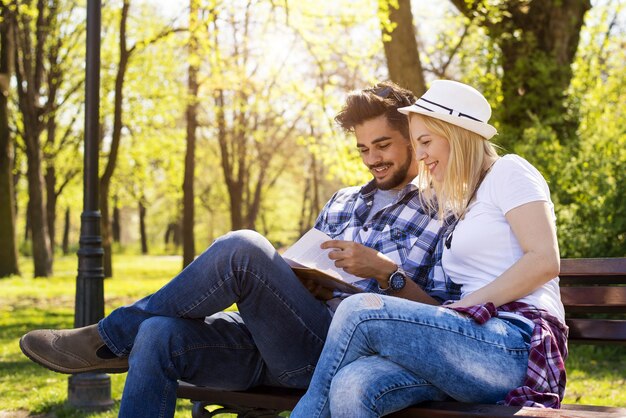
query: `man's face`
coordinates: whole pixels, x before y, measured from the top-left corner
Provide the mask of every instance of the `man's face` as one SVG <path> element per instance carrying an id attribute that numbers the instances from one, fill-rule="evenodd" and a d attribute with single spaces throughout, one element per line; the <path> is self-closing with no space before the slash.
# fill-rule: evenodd
<path id="1" fill-rule="evenodd" d="M 386 117 L 383 115 L 356 126 L 355 131 L 357 146 L 363 162 L 374 176 L 377 186 L 380 190 L 401 189 L 417 175 L 418 170 L 417 161 L 413 156 L 413 152 L 409 140 L 403 137 L 401 133 L 391 128 L 388 123 Z"/>

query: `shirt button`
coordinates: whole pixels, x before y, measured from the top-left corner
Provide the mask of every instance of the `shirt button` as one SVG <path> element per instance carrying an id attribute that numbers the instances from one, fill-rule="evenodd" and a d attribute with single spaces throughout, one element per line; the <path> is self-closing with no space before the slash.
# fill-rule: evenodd
<path id="1" fill-rule="evenodd" d="M 364 226 L 363 229 L 363 231 L 367 232 L 369 228 L 366 226 Z"/>

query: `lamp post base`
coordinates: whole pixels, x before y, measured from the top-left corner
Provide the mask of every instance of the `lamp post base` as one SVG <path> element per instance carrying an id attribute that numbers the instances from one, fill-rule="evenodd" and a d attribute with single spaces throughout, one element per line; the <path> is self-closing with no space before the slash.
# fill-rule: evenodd
<path id="1" fill-rule="evenodd" d="M 111 391 L 110 376 L 102 373 L 83 373 L 70 376 L 68 380 L 68 402 L 73 407 L 89 411 L 102 411 L 110 409 L 114 403 L 111 397 Z"/>

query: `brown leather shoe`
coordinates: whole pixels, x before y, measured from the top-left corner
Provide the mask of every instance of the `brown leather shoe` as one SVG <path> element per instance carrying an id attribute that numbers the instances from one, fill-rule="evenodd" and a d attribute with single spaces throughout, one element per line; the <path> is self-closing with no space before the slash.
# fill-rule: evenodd
<path id="1" fill-rule="evenodd" d="M 20 340 L 20 348 L 25 355 L 36 363 L 56 372 L 71 374 L 90 372 L 113 373 L 122 373 L 128 371 L 128 361 L 127 357 L 101 358 L 96 354 L 101 347 L 105 345 L 97 330 L 97 324 L 86 327 L 68 330 L 35 330 L 24 335 Z"/>

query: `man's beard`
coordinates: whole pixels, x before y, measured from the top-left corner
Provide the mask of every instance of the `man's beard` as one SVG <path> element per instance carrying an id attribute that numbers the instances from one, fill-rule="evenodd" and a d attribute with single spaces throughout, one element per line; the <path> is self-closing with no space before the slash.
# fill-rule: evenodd
<path id="1" fill-rule="evenodd" d="M 394 174 L 388 179 L 380 181 L 374 177 L 378 190 L 388 190 L 393 189 L 403 184 L 407 179 L 408 172 L 410 168 L 412 161 L 412 154 L 410 149 L 408 155 L 408 156 L 404 163 L 400 166 L 398 168 Z M 381 165 L 385 163 L 372 166 L 369 168 L 372 169 Z"/>

